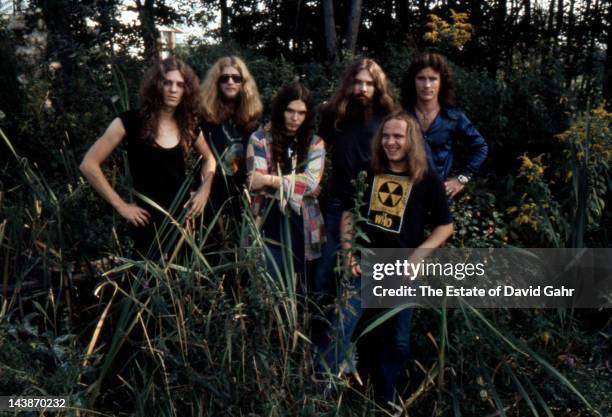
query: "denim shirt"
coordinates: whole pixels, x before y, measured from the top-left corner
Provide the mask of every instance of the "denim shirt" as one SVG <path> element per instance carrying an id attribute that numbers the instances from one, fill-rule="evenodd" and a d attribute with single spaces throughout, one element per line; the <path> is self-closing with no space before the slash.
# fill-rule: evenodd
<path id="1" fill-rule="evenodd" d="M 441 111 L 427 131 L 423 133 L 426 144 L 426 148 L 429 165 L 434 168 L 441 179 L 446 180 L 451 172 L 453 161 L 455 141 L 463 141 L 469 151 L 465 166 L 459 168 L 457 172 L 470 178 L 475 175 L 486 158 L 488 151 L 488 147 L 484 139 L 471 122 L 461 110 L 453 108 L 448 108 Z"/>

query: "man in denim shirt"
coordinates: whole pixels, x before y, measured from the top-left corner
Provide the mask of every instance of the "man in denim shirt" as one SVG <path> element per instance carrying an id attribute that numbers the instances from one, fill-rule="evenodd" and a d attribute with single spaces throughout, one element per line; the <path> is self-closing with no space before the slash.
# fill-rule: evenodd
<path id="1" fill-rule="evenodd" d="M 453 107 L 454 97 L 452 73 L 446 59 L 440 54 L 427 52 L 417 56 L 412 63 L 404 79 L 402 87 L 402 103 L 406 110 L 414 115 L 419 122 L 427 145 L 428 160 L 430 165 L 444 181 L 446 193 L 451 200 L 462 191 L 471 178 L 475 175 L 486 158 L 488 150 L 487 144 L 482 136 L 462 111 Z M 449 177 L 453 163 L 455 141 L 462 141 L 468 152 L 467 160 L 464 166 L 460 167 L 456 177 Z"/>

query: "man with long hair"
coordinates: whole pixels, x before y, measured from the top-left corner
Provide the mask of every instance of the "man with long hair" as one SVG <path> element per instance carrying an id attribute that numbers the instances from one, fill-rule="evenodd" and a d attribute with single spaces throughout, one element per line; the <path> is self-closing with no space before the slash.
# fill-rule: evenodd
<path id="1" fill-rule="evenodd" d="M 203 118 L 202 129 L 206 139 L 217 159 L 217 168 L 209 205 L 210 212 L 209 221 L 221 210 L 229 215 L 219 217 L 220 224 L 228 225 L 228 221 L 235 225 L 241 217 L 240 195 L 243 189 L 246 174 L 245 159 L 245 152 L 250 134 L 255 130 L 262 111 L 262 105 L 256 83 L 243 60 L 236 56 L 226 56 L 217 60 L 209 70 L 202 86 L 202 108 Z"/>
<path id="2" fill-rule="evenodd" d="M 331 153 L 332 175 L 323 192 L 322 199 L 327 241 L 322 250 L 322 255 L 317 263 L 311 288 L 317 303 L 321 307 L 332 303 L 336 293 L 337 283 L 334 272 L 339 246 L 340 196 L 352 193 L 351 182 L 359 172 L 367 168 L 371 153 L 371 141 L 383 118 L 398 107 L 391 84 L 381 67 L 373 60 L 365 58 L 352 62 L 344 72 L 338 86 L 329 101 L 321 107 L 321 121 L 319 133 L 327 145 L 327 150 Z M 318 328 L 320 323 L 315 321 L 313 335 L 315 342 L 324 331 Z"/>
<path id="3" fill-rule="evenodd" d="M 281 273 L 292 269 L 288 266 L 293 265 L 293 270 L 304 278 L 305 261 L 314 259 L 320 256 L 320 249 L 325 237 L 323 226 L 323 220 L 318 201 L 313 195 L 316 191 L 323 174 L 325 159 L 325 148 L 322 139 L 314 133 L 314 121 L 315 111 L 311 94 L 308 89 L 298 82 L 292 82 L 281 87 L 272 101 L 270 127 L 257 130 L 251 137 L 247 150 L 247 163 L 250 190 L 255 192 L 251 209 L 261 225 L 262 233 L 268 242 L 267 249 L 267 263 L 270 274 L 287 282 L 293 282 L 293 277 Z M 280 277 L 275 271 L 281 272 Z"/>
<path id="4" fill-rule="evenodd" d="M 199 81 L 192 69 L 181 60 L 171 57 L 154 64 L 146 74 L 141 86 L 141 109 L 122 113 L 114 119 L 102 136 L 93 144 L 84 157 L 80 167 L 81 172 L 99 194 L 124 218 L 128 221 L 135 248 L 142 255 L 146 257 L 153 243 L 153 253 L 158 253 L 157 248 L 162 240 L 157 240 L 165 215 L 146 200 L 151 200 L 175 217 L 181 207 L 186 208 L 188 216 L 195 216 L 202 212 L 207 202 L 216 165 L 215 160 L 198 126 L 200 105 Z M 147 199 L 138 199 L 133 203 L 126 202 L 112 187 L 102 170 L 101 166 L 111 154 L 121 143 L 125 143 L 134 191 Z M 201 170 L 201 187 L 187 199 L 178 192 L 186 189 L 186 168 L 185 159 L 193 147 L 204 161 Z"/>
<path id="5" fill-rule="evenodd" d="M 454 83 L 451 69 L 445 57 L 436 53 L 426 52 L 417 56 L 411 64 L 404 78 L 401 90 L 402 104 L 405 109 L 417 118 L 427 144 L 427 148 L 430 159 L 430 163 L 435 169 L 440 178 L 445 181 L 445 188 L 448 196 L 451 200 L 459 194 L 474 175 L 478 172 L 488 153 L 488 147 L 482 136 L 462 111 L 454 107 Z M 451 177 L 455 149 L 458 143 L 463 143 L 467 149 L 467 155 L 466 162 L 456 170 L 458 174 Z"/>
<path id="6" fill-rule="evenodd" d="M 420 128 L 416 120 L 408 113 L 392 113 L 384 119 L 374 138 L 372 148 L 372 158 L 363 205 L 360 209 L 363 223 L 354 226 L 352 212 L 355 204 L 352 196 L 345 197 L 342 202 L 341 236 L 345 263 L 354 278 L 351 284 L 354 294 L 344 312 L 333 319 L 339 338 L 328 337 L 320 360 L 337 375 L 344 360 L 351 367 L 351 338 L 360 321 L 369 323 L 387 310 L 376 309 L 363 310 L 360 299 L 361 271 L 359 262 L 354 255 L 352 246 L 354 231 L 358 226 L 369 241 L 358 239 L 357 243 L 364 248 L 415 248 L 425 250 L 432 250 L 441 246 L 453 233 L 453 225 L 443 184 L 436 174 L 429 169 Z M 367 345 L 367 355 L 359 354 L 359 370 L 362 375 L 367 375 L 372 383 L 377 400 L 385 405 L 394 399 L 395 389 L 408 357 L 412 309 L 403 309 L 360 340 L 360 344 Z M 426 237 L 425 226 L 431 227 L 431 233 Z M 334 339 L 339 346 L 331 346 Z"/>

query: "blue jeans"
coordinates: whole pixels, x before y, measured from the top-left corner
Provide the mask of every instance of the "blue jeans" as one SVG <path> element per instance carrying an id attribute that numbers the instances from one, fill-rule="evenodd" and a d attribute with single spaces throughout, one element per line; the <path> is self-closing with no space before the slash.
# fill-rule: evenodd
<path id="1" fill-rule="evenodd" d="M 340 200 L 329 200 L 323 210 L 324 221 L 326 233 L 326 240 L 321 249 L 321 256 L 316 262 L 313 279 L 310 285 L 310 290 L 314 298 L 320 306 L 332 303 L 336 295 L 337 289 L 337 280 L 334 270 L 337 260 L 337 255 L 340 245 L 340 222 L 342 213 Z"/>
<path id="2" fill-rule="evenodd" d="M 279 282 L 285 278 L 283 277 L 290 277 L 290 272 L 299 273 L 302 280 L 305 278 L 304 255 L 294 244 L 280 246 L 275 244 L 268 244 L 266 247 L 266 263 L 267 269 L 271 276 L 275 278 Z M 289 259 L 291 259 L 293 263 L 293 271 L 291 271 Z"/>
<path id="3" fill-rule="evenodd" d="M 313 311 L 312 330 L 311 337 L 315 347 L 320 351 L 324 346 L 329 330 L 328 320 L 332 319 L 324 314 L 324 310 L 326 306 L 333 304 L 337 293 L 337 286 L 338 280 L 334 271 L 337 261 L 337 255 L 340 245 L 340 223 L 342 211 L 340 200 L 329 200 L 323 209 L 324 222 L 326 233 L 326 240 L 321 249 L 321 257 L 316 260 L 314 264 L 313 271 L 309 285 L 309 298 L 314 304 Z"/>
<path id="4" fill-rule="evenodd" d="M 350 287 L 345 290 L 352 292 L 346 303 L 332 319 L 332 331 L 319 346 L 319 368 L 327 369 L 334 374 L 338 374 L 341 365 L 345 360 L 350 368 L 356 342 L 359 342 L 359 372 L 369 376 L 372 383 L 376 398 L 384 404 L 388 401 L 393 401 L 395 389 L 409 357 L 410 349 L 410 336 L 411 324 L 413 309 L 399 307 L 397 312 L 367 333 L 357 336 L 356 330 L 364 331 L 372 323 L 382 315 L 390 313 L 390 309 L 363 309 L 360 296 L 361 276 L 353 280 Z"/>
<path id="5" fill-rule="evenodd" d="M 266 243 L 266 251 L 265 256 L 267 269 L 271 276 L 280 284 L 281 282 L 287 285 L 293 280 L 292 272 L 300 275 L 299 289 L 301 292 L 305 275 L 305 256 L 303 222 L 302 216 L 294 213 L 290 213 L 289 217 L 282 214 L 275 205 L 274 209 L 265 221 L 263 228 L 263 232 L 266 237 L 271 240 Z"/>

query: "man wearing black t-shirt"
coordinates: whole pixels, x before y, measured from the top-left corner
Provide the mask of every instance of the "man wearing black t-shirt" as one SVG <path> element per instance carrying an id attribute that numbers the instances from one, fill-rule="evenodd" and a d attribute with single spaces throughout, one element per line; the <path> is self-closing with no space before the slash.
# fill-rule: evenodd
<path id="1" fill-rule="evenodd" d="M 326 143 L 327 152 L 331 153 L 332 174 L 321 196 L 327 240 L 322 249 L 322 255 L 315 268 L 314 280 L 311 284 L 311 290 L 318 305 L 322 307 L 333 302 L 337 285 L 334 272 L 339 246 L 340 196 L 351 192 L 351 182 L 361 170 L 365 170 L 371 159 L 371 141 L 383 118 L 397 107 L 396 101 L 391 85 L 381 67 L 372 59 L 359 59 L 348 66 L 332 98 L 322 106 L 319 134 Z M 315 343 L 323 329 L 318 330 L 315 325 L 314 335 Z"/>
<path id="2" fill-rule="evenodd" d="M 215 237 L 237 244 L 238 232 L 236 228 L 242 216 L 242 207 L 240 198 L 243 191 L 246 177 L 245 154 L 249 137 L 255 130 L 262 111 L 262 105 L 256 83 L 244 61 L 236 56 L 226 56 L 217 60 L 209 70 L 202 85 L 202 108 L 204 121 L 201 126 L 206 140 L 217 160 L 217 170 L 213 183 L 212 190 L 206 216 L 206 227 L 216 216 L 219 233 L 214 233 Z"/>
<path id="3" fill-rule="evenodd" d="M 368 186 L 361 212 L 364 223 L 357 225 L 370 241 L 359 241 L 364 248 L 405 248 L 434 249 L 440 247 L 453 233 L 453 225 L 443 184 L 434 172 L 429 172 L 423 140 L 417 120 L 406 113 L 393 113 L 385 118 L 374 140 L 371 167 L 367 182 Z M 377 398 L 385 404 L 394 399 L 395 387 L 408 358 L 411 309 L 403 309 L 371 332 L 365 339 L 369 339 L 367 355 L 359 355 L 359 369 L 370 377 Z M 344 337 L 336 341 L 340 344 L 332 349 L 330 337 L 322 359 L 335 374 L 340 369 L 340 362 L 346 359 L 351 349 L 350 340 L 358 324 L 379 315 L 382 311 L 373 309 L 363 310 L 358 295 L 350 300 L 350 308 L 332 321 Z M 353 196 L 346 196 L 342 202 L 341 235 L 345 265 L 350 268 L 354 278 L 352 284 L 359 292 L 361 269 L 353 254 L 351 241 L 355 229 L 352 218 Z M 425 235 L 426 225 L 432 229 L 430 236 Z M 340 323 L 338 317 L 344 317 Z"/>

